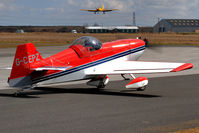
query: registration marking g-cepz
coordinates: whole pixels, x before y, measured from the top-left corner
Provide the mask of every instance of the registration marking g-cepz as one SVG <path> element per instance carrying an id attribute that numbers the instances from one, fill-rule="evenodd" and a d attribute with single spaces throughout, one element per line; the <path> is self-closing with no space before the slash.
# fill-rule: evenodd
<path id="1" fill-rule="evenodd" d="M 27 64 L 28 63 L 32 63 L 36 61 L 37 61 L 41 60 L 39 58 L 39 53 L 31 55 L 27 56 L 24 56 L 22 59 L 16 58 L 15 63 L 16 61 L 16 66 L 20 66 L 21 64 L 22 63 Z"/>

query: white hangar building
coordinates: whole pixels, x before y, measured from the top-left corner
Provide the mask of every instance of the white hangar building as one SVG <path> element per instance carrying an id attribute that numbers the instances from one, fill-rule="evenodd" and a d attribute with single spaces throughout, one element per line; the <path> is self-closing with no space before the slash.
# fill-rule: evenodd
<path id="1" fill-rule="evenodd" d="M 137 33 L 139 28 L 136 26 L 87 26 L 89 27 L 85 27 L 86 31 L 86 32 L 93 33 L 113 33 L 115 32 L 120 33 Z"/>

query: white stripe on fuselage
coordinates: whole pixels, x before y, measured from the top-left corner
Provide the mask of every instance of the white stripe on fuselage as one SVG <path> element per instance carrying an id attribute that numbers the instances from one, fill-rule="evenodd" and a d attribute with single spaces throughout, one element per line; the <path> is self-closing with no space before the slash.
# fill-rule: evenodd
<path id="1" fill-rule="evenodd" d="M 65 71 L 63 71 L 50 75 L 43 77 L 33 80 L 33 84 L 44 81 L 50 79 L 59 77 L 70 74 L 71 73 L 73 73 L 84 69 L 89 68 L 93 66 L 97 66 L 97 65 L 111 61 L 119 58 L 127 56 L 133 53 L 136 53 L 145 49 L 145 47 L 143 46 L 142 46 L 129 50 L 125 51 L 111 56 L 100 59 L 96 61 L 91 62 L 86 64 L 83 64 L 79 66 L 69 69 Z"/>

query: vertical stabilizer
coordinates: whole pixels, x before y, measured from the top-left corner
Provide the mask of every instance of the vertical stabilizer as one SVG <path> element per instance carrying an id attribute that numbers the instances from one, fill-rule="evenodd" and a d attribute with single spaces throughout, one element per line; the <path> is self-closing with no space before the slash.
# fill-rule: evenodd
<path id="1" fill-rule="evenodd" d="M 10 76 L 8 82 L 11 87 L 15 87 L 30 86 L 32 85 L 30 75 L 32 71 L 30 66 L 37 61 L 41 60 L 42 58 L 40 54 L 36 49 L 34 45 L 31 43 L 26 43 L 28 44 L 18 45 L 15 56 L 13 63 L 13 64 Z"/>
<path id="2" fill-rule="evenodd" d="M 102 6 L 102 10 L 104 10 L 104 3 Z"/>

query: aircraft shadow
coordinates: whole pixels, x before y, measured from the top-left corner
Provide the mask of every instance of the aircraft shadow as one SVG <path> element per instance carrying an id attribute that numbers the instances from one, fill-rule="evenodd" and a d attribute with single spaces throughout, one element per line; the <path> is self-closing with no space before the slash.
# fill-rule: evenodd
<path id="1" fill-rule="evenodd" d="M 104 95 L 117 96 L 134 97 L 151 98 L 160 97 L 162 97 L 158 95 L 142 94 L 136 93 L 132 93 L 133 91 L 111 91 L 108 89 L 104 89 L 88 88 L 69 88 L 65 89 L 61 88 L 53 88 L 41 87 L 37 87 L 39 88 L 35 88 L 35 90 L 39 90 L 39 92 L 35 92 L 35 93 L 31 95 L 37 95 L 42 94 L 40 95 L 47 94 L 61 94 L 65 93 L 70 94 L 82 94 L 99 95 Z M 136 90 L 135 92 L 137 92 Z M 128 92 L 132 92 L 130 93 Z"/>
<path id="2" fill-rule="evenodd" d="M 8 94 L 4 93 L 0 93 L 0 97 L 6 97 L 19 98 L 38 98 L 40 97 L 31 95 L 31 92 L 25 93 L 27 92 L 23 92 L 17 96 L 16 97 L 14 93 L 9 94 L 11 93 Z M 29 96 L 29 94 L 30 94 L 30 95 Z"/>
<path id="3" fill-rule="evenodd" d="M 21 92 L 19 95 L 15 96 L 14 93 L 0 93 L 0 97 L 6 97 L 23 98 L 39 98 L 39 95 L 54 94 L 65 94 L 63 93 L 70 94 L 83 94 L 98 95 L 102 95 L 119 96 L 132 97 L 149 98 L 153 98 L 160 97 L 162 96 L 158 95 L 143 94 L 140 92 L 135 91 L 137 90 L 119 90 L 107 89 L 87 88 L 83 88 L 75 87 L 77 88 L 71 87 L 61 88 L 43 87 L 37 87 L 33 89 L 35 90 L 30 90 Z"/>
<path id="4" fill-rule="evenodd" d="M 112 84 L 111 85 L 107 85 L 105 89 L 90 88 L 87 86 L 83 84 L 78 85 L 74 85 L 58 86 L 54 88 L 52 87 L 37 87 L 33 89 L 35 90 L 30 90 L 24 91 L 17 96 L 17 97 L 12 93 L 0 93 L 0 97 L 4 97 L 23 98 L 40 98 L 39 95 L 56 94 L 80 94 L 99 95 L 103 95 L 116 96 L 131 97 L 150 98 L 154 98 L 163 97 L 160 95 L 155 95 L 147 94 L 139 91 L 139 92 L 135 90 L 124 90 L 120 89 L 123 88 L 123 84 L 125 84 L 129 81 L 121 81 L 121 84 L 117 84 L 117 82 L 112 82 Z M 114 88 L 116 89 L 113 89 Z"/>

